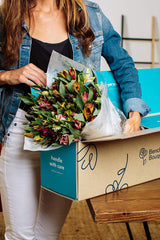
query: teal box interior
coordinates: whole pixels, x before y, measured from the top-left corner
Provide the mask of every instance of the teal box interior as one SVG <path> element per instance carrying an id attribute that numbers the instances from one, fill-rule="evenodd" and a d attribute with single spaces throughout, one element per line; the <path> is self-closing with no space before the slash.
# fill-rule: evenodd
<path id="1" fill-rule="evenodd" d="M 74 143 L 69 146 L 62 147 L 55 150 L 47 151 L 41 151 L 41 186 L 57 193 L 73 199 L 77 199 L 77 163 L 77 154 L 79 154 L 77 151 L 76 143 Z M 151 113 L 142 119 L 142 125 L 149 128 L 153 128 L 160 127 L 160 106 L 159 102 L 160 88 L 160 68 L 156 69 L 139 69 L 138 72 L 141 86 L 142 90 L 142 99 L 147 102 L 151 109 Z M 108 94 L 113 104 L 118 108 L 122 109 L 122 104 L 120 98 L 119 86 L 117 85 L 111 72 L 109 71 L 103 71 L 101 72 L 97 72 L 98 82 L 107 83 L 108 90 Z"/>
<path id="2" fill-rule="evenodd" d="M 149 114 L 146 117 L 142 118 L 141 124 L 146 127 L 152 128 L 159 127 L 160 127 L 160 106 L 159 102 L 160 88 L 160 68 L 157 68 L 153 69 L 138 69 L 139 80 L 141 85 L 142 91 L 142 98 L 149 106 L 151 110 Z M 122 103 L 120 97 L 119 87 L 114 78 L 112 73 L 109 71 L 103 71 L 101 72 L 97 72 L 97 76 L 100 83 L 101 80 L 103 83 L 107 83 L 109 97 L 114 105 L 120 109 L 122 110 Z"/>

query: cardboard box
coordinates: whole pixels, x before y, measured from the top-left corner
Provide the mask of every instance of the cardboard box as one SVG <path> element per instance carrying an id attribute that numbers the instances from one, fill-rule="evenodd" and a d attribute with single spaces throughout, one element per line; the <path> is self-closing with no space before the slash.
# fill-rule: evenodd
<path id="1" fill-rule="evenodd" d="M 143 69 L 138 70 L 142 89 L 142 98 L 149 104 L 151 111 L 149 115 L 142 119 L 142 125 L 148 128 L 135 134 L 125 135 L 121 134 L 102 139 L 98 139 L 90 142 L 80 142 L 71 144 L 71 146 L 65 146 L 55 150 L 41 152 L 41 183 L 42 187 L 74 200 L 82 200 L 131 186 L 155 179 L 160 177 L 160 106 L 159 102 L 160 84 L 160 69 Z M 119 88 L 114 79 L 111 72 L 100 72 L 102 73 L 97 73 L 99 81 L 107 82 L 109 96 L 114 105 L 121 108 L 121 103 L 119 93 Z"/>

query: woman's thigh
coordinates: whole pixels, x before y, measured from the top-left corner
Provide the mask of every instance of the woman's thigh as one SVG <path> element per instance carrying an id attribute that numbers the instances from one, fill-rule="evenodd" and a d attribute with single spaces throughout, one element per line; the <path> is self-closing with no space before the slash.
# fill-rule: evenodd
<path id="1" fill-rule="evenodd" d="M 2 149 L 0 160 L 0 188 L 2 201 L 3 211 L 6 227 L 6 239 L 14 239 L 18 240 L 21 239 L 26 240 L 24 239 L 30 240 L 35 239 L 34 232 L 35 223 L 36 221 L 40 189 L 40 154 L 36 152 L 25 151 L 23 150 L 24 138 L 24 129 L 23 122 L 25 121 L 24 112 L 19 110 L 15 118 L 8 131 L 7 141 L 6 142 Z"/>

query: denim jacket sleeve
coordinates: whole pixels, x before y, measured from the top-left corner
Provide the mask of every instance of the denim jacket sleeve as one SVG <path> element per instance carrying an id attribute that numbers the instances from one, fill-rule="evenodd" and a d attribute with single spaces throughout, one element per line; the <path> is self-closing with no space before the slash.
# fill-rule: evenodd
<path id="1" fill-rule="evenodd" d="M 123 108 L 126 115 L 127 116 L 130 111 L 139 111 L 142 117 L 146 115 L 150 110 L 149 106 L 141 99 L 141 87 L 139 81 L 138 72 L 131 57 L 128 55 L 127 51 L 120 46 L 120 43 L 121 39 L 119 34 L 115 31 L 107 17 L 103 14 L 102 10 L 100 8 L 100 12 L 102 21 L 102 25 L 104 41 L 102 48 L 102 55 L 106 60 L 110 68 L 113 73 L 115 79 L 119 85 L 121 90 L 121 97 L 123 104 Z"/>

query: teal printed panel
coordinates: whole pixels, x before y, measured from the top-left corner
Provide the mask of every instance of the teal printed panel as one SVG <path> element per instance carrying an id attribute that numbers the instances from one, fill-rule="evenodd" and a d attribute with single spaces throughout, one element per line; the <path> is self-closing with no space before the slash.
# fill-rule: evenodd
<path id="1" fill-rule="evenodd" d="M 70 198 L 75 199 L 77 199 L 77 194 L 76 181 L 77 183 L 76 174 L 76 143 L 73 143 L 69 146 L 64 146 L 55 150 L 45 151 L 41 151 L 41 186 Z"/>

